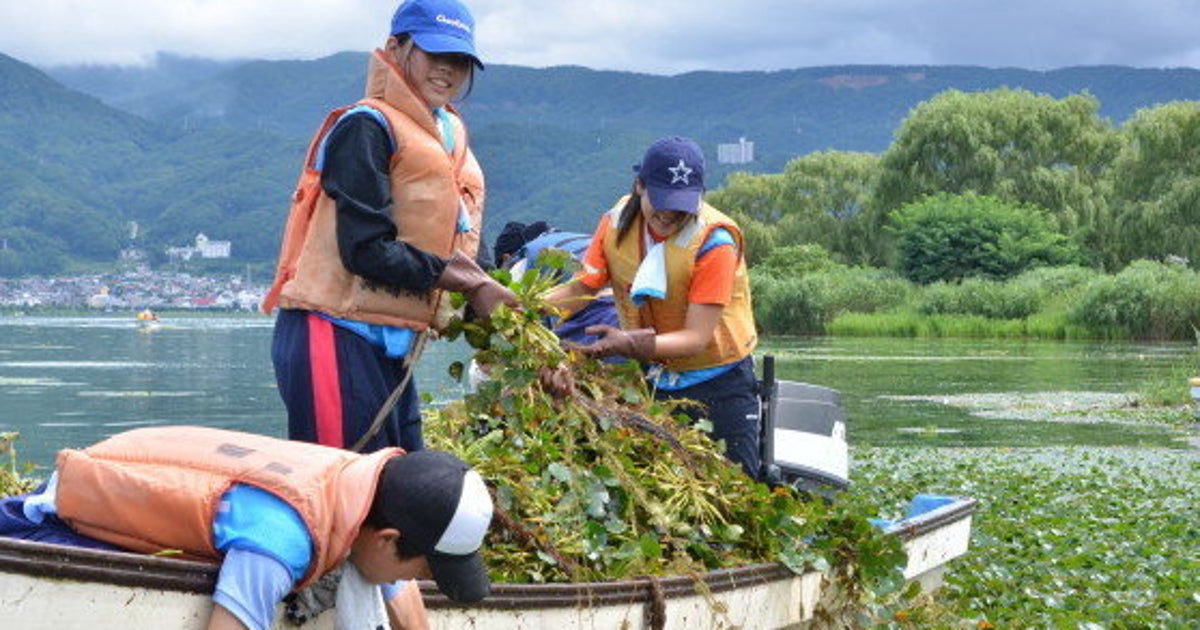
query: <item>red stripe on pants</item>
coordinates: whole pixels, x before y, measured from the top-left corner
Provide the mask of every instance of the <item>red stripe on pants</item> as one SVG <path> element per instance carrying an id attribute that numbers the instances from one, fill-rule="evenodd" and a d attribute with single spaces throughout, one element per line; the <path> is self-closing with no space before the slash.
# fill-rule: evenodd
<path id="1" fill-rule="evenodd" d="M 333 324 L 327 320 L 314 314 L 308 314 L 309 361 L 311 374 L 316 440 L 319 444 L 341 448 L 345 447 L 343 434 L 342 401 L 339 380 L 339 373 Z"/>

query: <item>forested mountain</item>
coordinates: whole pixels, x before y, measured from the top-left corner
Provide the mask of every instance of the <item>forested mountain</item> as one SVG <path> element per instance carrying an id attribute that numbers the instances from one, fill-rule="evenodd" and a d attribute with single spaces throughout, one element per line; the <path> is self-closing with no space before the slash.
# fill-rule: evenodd
<path id="1" fill-rule="evenodd" d="M 166 245 L 186 245 L 197 232 L 233 243 L 233 254 L 240 262 L 270 262 L 305 143 L 327 109 L 359 98 L 367 54 L 344 53 L 317 60 L 218 62 L 162 57 L 153 68 L 58 67 L 40 70 L 0 54 L 0 225 L 0 274 L 61 272 L 69 261 L 112 261 L 123 247 L 134 245 L 158 253 Z M 709 154 L 711 187 L 717 187 L 734 166 L 716 164 L 717 144 L 745 138 L 755 143 L 757 161 L 737 169 L 777 173 L 791 158 L 825 149 L 881 152 L 912 107 L 949 88 L 972 91 L 1011 86 L 1058 97 L 1085 91 L 1099 99 L 1102 114 L 1119 123 L 1140 108 L 1179 99 L 1200 99 L 1200 71 L 1085 67 L 1044 72 L 970 67 L 842 66 L 771 72 L 697 72 L 668 77 L 564 67 L 541 69 L 490 64 L 461 106 L 489 181 L 488 228 L 492 235 L 507 220 L 548 218 L 564 229 L 590 230 L 599 213 L 630 185 L 630 168 L 650 139 L 669 133 L 695 137 Z"/>

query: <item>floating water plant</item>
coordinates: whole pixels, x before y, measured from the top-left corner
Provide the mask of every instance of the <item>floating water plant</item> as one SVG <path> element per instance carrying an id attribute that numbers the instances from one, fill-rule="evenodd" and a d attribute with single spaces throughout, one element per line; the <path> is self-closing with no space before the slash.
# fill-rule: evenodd
<path id="1" fill-rule="evenodd" d="M 708 437 L 704 426 L 677 412 L 673 403 L 655 401 L 637 365 L 598 363 L 566 347 L 540 322 L 546 307 L 540 298 L 551 282 L 532 272 L 509 284 L 519 296 L 521 309 L 500 308 L 488 322 L 454 322 L 446 335 L 465 338 L 489 377 L 465 398 L 429 413 L 425 420 L 430 446 L 454 451 L 477 468 L 494 489 L 499 524 L 487 542 L 489 565 L 494 578 L 513 583 L 604 581 L 646 575 L 693 574 L 716 568 L 777 561 L 797 572 L 817 569 L 845 584 L 840 591 L 856 603 L 899 585 L 904 557 L 898 538 L 884 536 L 866 520 L 867 509 L 850 500 L 808 501 L 791 490 L 755 483 L 721 455 L 722 448 Z M 460 378 L 468 370 L 456 363 L 450 372 Z"/>
<path id="2" fill-rule="evenodd" d="M 16 432 L 5 432 L 0 434 L 0 464 L 4 464 L 0 468 L 0 497 L 14 495 L 30 491 L 35 487 L 36 480 L 29 476 L 33 468 L 31 464 L 19 462 L 14 444 L 20 435 Z"/>

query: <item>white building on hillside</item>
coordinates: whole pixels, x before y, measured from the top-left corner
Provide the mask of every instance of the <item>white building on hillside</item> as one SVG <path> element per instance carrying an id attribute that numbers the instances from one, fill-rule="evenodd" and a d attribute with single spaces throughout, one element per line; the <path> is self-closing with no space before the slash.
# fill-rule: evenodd
<path id="1" fill-rule="evenodd" d="M 191 247 L 168 247 L 166 251 L 169 258 L 173 259 L 190 260 L 194 255 L 206 259 L 231 258 L 231 241 L 224 241 L 210 240 L 205 234 L 199 233 L 195 238 L 195 244 Z"/>
<path id="2" fill-rule="evenodd" d="M 754 142 L 741 137 L 737 143 L 726 143 L 718 144 L 717 158 L 719 164 L 745 164 L 755 161 L 754 150 Z"/>

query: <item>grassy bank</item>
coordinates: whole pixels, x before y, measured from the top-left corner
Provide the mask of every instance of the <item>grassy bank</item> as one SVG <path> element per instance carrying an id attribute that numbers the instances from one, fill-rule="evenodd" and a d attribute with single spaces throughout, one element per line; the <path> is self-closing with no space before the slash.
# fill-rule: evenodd
<path id="1" fill-rule="evenodd" d="M 767 272 L 752 273 L 756 320 L 764 334 L 914 337 L 1020 338 L 1054 340 L 1084 339 L 1181 341 L 1195 339 L 1200 322 L 1200 274 L 1182 265 L 1139 260 L 1113 276 L 1077 266 L 1034 269 L 1004 282 L 972 278 L 953 283 L 913 284 L 884 270 L 833 265 L 798 276 Z"/>

